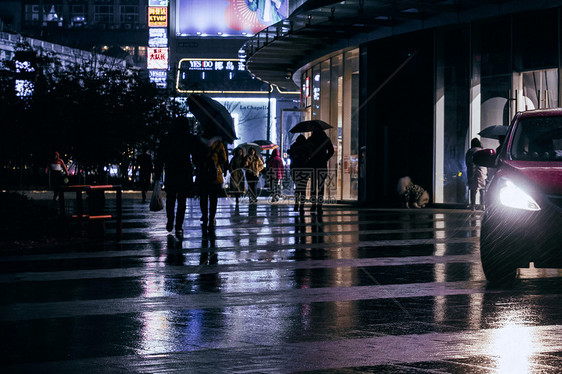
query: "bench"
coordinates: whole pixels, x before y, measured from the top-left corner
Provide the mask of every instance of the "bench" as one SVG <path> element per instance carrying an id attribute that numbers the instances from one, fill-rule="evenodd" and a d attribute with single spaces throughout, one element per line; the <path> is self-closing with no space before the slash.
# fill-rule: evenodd
<path id="1" fill-rule="evenodd" d="M 64 187 L 59 199 L 60 214 L 66 217 L 65 201 L 64 196 L 66 192 L 76 192 L 76 212 L 69 217 L 79 220 L 81 226 L 88 221 L 97 221 L 116 220 L 116 231 L 119 241 L 122 236 L 122 187 L 119 185 L 70 185 Z M 106 212 L 104 208 L 104 193 L 107 191 L 116 191 L 116 208 L 114 212 L 110 213 Z M 84 209 L 83 192 L 91 196 L 87 197 L 92 199 L 87 214 Z M 103 199 L 95 202 L 95 199 L 101 197 Z"/>

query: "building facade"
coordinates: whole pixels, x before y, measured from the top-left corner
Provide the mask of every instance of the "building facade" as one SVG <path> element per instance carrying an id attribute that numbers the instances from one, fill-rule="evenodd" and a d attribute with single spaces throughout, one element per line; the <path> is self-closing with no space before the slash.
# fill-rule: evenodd
<path id="1" fill-rule="evenodd" d="M 22 34 L 26 36 L 52 43 L 96 53 L 103 53 L 128 60 L 129 65 L 134 65 L 141 68 L 146 68 L 148 31 L 147 6 L 147 0 L 56 0 L 52 1 L 44 0 L 9 0 L 0 2 L 0 18 L 2 31 Z"/>
<path id="2" fill-rule="evenodd" d="M 281 123 L 282 111 L 288 109 L 286 117 L 291 118 L 290 114 L 299 113 L 299 90 L 281 90 L 248 74 L 245 67 L 245 57 L 241 48 L 251 35 L 282 17 L 287 17 L 289 1 L 283 0 L 277 10 L 277 15 L 261 16 L 258 9 L 250 11 L 245 1 L 212 0 L 11 0 L 0 3 L 1 28 L 9 34 L 33 36 L 37 39 L 60 46 L 66 46 L 126 59 L 129 65 L 141 69 L 158 86 L 181 99 L 192 93 L 203 93 L 214 97 L 226 105 L 232 111 L 241 135 L 236 143 L 265 139 L 278 143 L 283 141 Z"/>
<path id="3" fill-rule="evenodd" d="M 482 130 L 493 125 L 508 125 L 516 111 L 560 106 L 561 28 L 561 1 L 529 2 L 507 1 L 498 2 L 438 1 L 431 4 L 397 1 L 388 6 L 385 1 L 302 1 L 293 5 L 289 18 L 260 32 L 245 44 L 249 70 L 263 79 L 287 88 L 298 86 L 302 95 L 301 107 L 307 118 L 324 120 L 334 127 L 328 131 L 338 150 L 330 165 L 337 185 L 334 191 L 338 200 L 356 200 L 378 206 L 394 205 L 398 201 L 396 186 L 399 178 L 406 175 L 430 192 L 431 202 L 439 204 L 466 204 L 468 198 L 464 157 L 471 140 Z M 494 148 L 499 144 L 497 140 L 482 138 L 484 147 Z M 277 56 L 275 64 L 267 63 Z"/>

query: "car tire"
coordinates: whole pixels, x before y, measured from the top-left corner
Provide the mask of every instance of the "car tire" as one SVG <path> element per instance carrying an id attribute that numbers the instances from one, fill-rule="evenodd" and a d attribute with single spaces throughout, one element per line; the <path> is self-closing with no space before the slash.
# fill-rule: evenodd
<path id="1" fill-rule="evenodd" d="M 505 283 L 513 281 L 517 277 L 518 262 L 516 258 L 517 254 L 509 252 L 512 247 L 511 243 L 502 236 L 496 235 L 492 229 L 488 225 L 483 222 L 481 231 L 480 252 L 482 267 L 487 280 L 492 283 Z"/>

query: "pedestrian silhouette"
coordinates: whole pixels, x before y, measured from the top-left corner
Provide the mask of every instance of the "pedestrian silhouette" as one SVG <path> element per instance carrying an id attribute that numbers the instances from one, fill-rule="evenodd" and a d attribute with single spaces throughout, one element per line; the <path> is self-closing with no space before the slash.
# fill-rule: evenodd
<path id="1" fill-rule="evenodd" d="M 53 191 L 53 200 L 55 200 L 61 196 L 63 187 L 68 181 L 68 170 L 64 162 L 61 158 L 59 152 L 54 152 L 53 157 L 45 170 L 48 174 L 50 187 Z M 66 183 L 64 182 L 66 177 Z"/>
<path id="2" fill-rule="evenodd" d="M 285 171 L 284 163 L 279 154 L 279 149 L 274 149 L 271 156 L 266 163 L 267 176 L 268 178 L 271 195 L 272 196 L 271 201 L 275 202 L 279 201 L 281 194 L 281 184 L 284 177 Z"/>
<path id="3" fill-rule="evenodd" d="M 305 165 L 313 169 L 313 172 L 311 182 L 311 211 L 322 215 L 322 206 L 324 202 L 325 184 L 328 174 L 327 161 L 333 156 L 334 152 L 333 144 L 330 139 L 322 129 L 315 129 L 307 140 L 309 147 L 311 153 Z"/>
<path id="4" fill-rule="evenodd" d="M 482 146 L 478 138 L 473 138 L 471 141 L 471 148 L 466 152 L 465 160 L 467 171 L 467 179 L 469 191 L 469 203 L 472 209 L 475 209 L 476 205 L 476 198 L 478 191 L 480 194 L 480 200 L 481 204 L 484 204 L 484 191 L 486 183 L 486 168 L 482 166 L 476 165 L 473 161 L 473 157 L 475 152 L 482 150 Z"/>
<path id="5" fill-rule="evenodd" d="M 163 172 L 165 176 L 164 185 L 164 189 L 166 193 L 166 209 L 167 221 L 166 228 L 168 232 L 172 232 L 175 224 L 176 236 L 180 239 L 183 235 L 183 226 L 185 215 L 187 197 L 194 197 L 193 166 L 193 154 L 196 144 L 195 137 L 190 133 L 191 125 L 189 119 L 182 117 L 178 117 L 174 121 L 170 130 L 163 138 L 156 157 L 155 178 L 158 183 Z"/>
<path id="6" fill-rule="evenodd" d="M 199 151 L 196 160 L 197 173 L 196 180 L 198 194 L 200 198 L 201 219 L 202 229 L 212 231 L 215 229 L 216 223 L 215 219 L 218 201 L 218 197 L 222 192 L 222 186 L 224 182 L 223 171 L 224 166 L 227 160 L 226 150 L 220 137 L 214 137 L 210 139 L 205 138 L 204 134 L 199 140 Z"/>
<path id="7" fill-rule="evenodd" d="M 229 191 L 231 195 L 235 196 L 236 205 L 238 206 L 239 202 L 239 198 L 244 194 L 245 190 L 245 181 L 244 170 L 247 165 L 247 159 L 242 148 L 238 147 L 239 148 L 234 149 L 234 154 L 229 164 L 230 178 Z"/>
<path id="8" fill-rule="evenodd" d="M 294 184 L 294 194 L 295 200 L 294 211 L 299 211 L 304 214 L 304 206 L 306 198 L 306 190 L 308 182 L 311 178 L 313 169 L 307 168 L 306 164 L 311 152 L 305 136 L 301 134 L 291 146 L 288 151 L 289 156 L 291 160 L 290 168 L 291 172 L 291 176 Z"/>
<path id="9" fill-rule="evenodd" d="M 257 154 L 254 148 L 249 148 L 248 152 L 247 161 L 246 178 L 248 185 L 250 203 L 257 203 L 257 186 L 259 179 L 260 173 L 263 169 L 264 165 L 260 155 Z"/>
<path id="10" fill-rule="evenodd" d="M 153 164 L 153 160 L 146 147 L 143 147 L 142 153 L 137 157 L 136 162 L 136 168 L 138 172 L 139 176 L 139 187 L 141 190 L 142 202 L 145 203 L 148 189 L 150 189 L 150 180 L 154 169 Z"/>

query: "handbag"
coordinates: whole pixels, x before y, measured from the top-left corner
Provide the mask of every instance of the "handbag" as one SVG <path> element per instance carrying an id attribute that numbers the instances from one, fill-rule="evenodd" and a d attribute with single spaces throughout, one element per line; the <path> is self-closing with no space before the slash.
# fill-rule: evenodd
<path id="1" fill-rule="evenodd" d="M 156 212 L 161 210 L 165 207 L 164 206 L 162 199 L 162 195 L 161 184 L 157 181 L 154 185 L 154 187 L 149 207 L 150 211 Z"/>

